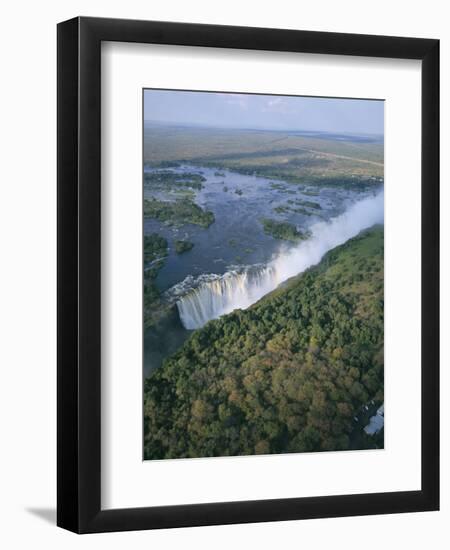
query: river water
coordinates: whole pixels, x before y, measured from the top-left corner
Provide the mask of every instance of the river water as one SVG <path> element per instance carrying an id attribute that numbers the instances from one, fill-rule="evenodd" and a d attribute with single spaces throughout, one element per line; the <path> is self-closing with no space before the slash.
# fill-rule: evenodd
<path id="1" fill-rule="evenodd" d="M 168 239 L 169 253 L 156 281 L 164 300 L 177 304 L 179 319 L 163 330 L 153 329 L 145 336 L 144 349 L 146 375 L 159 365 L 169 349 L 171 354 L 182 343 L 192 329 L 199 328 L 208 320 L 229 312 L 238 307 L 246 308 L 288 278 L 319 262 L 324 253 L 349 239 L 363 229 L 383 220 L 383 195 L 378 186 L 375 191 L 355 192 L 347 189 L 312 187 L 218 169 L 189 165 L 171 169 L 175 172 L 197 172 L 206 179 L 203 189 L 195 191 L 194 201 L 201 207 L 214 213 L 215 222 L 207 229 L 191 224 L 177 226 L 150 219 L 144 221 L 144 234 L 157 233 Z M 294 224 L 298 230 L 311 232 L 311 238 L 300 243 L 282 241 L 264 233 L 261 221 L 263 217 Z M 152 189 L 151 185 L 144 185 L 144 196 L 167 200 L 176 200 L 176 192 Z M 190 240 L 195 245 L 190 251 L 179 255 L 174 252 L 174 240 Z M 310 215 L 292 211 L 275 212 L 276 207 L 306 208 Z M 320 204 L 320 209 L 302 206 L 301 201 L 310 201 Z M 170 341 L 165 344 L 165 333 Z M 156 342 L 159 351 L 155 351 Z"/>
<path id="2" fill-rule="evenodd" d="M 281 249 L 291 245 L 285 241 L 281 241 L 264 233 L 260 219 L 267 218 L 293 223 L 303 230 L 320 220 L 327 219 L 343 213 L 352 202 L 361 198 L 363 194 L 339 189 L 318 189 L 250 175 L 244 175 L 229 171 L 195 166 L 182 166 L 172 170 L 176 172 L 198 172 L 206 178 L 203 189 L 195 192 L 195 202 L 201 207 L 214 213 L 215 222 L 207 229 L 191 224 L 186 224 L 180 227 L 170 226 L 155 219 L 145 219 L 144 226 L 145 235 L 155 232 L 165 237 L 169 243 L 169 254 L 157 280 L 158 287 L 163 291 L 182 281 L 189 276 L 196 277 L 205 273 L 224 274 L 231 266 L 265 264 Z M 299 209 L 299 204 L 287 205 L 288 200 L 312 201 L 320 204 L 322 210 L 306 209 L 313 215 L 309 216 L 296 212 L 276 213 L 274 209 L 280 206 L 291 206 Z M 173 249 L 173 241 L 184 239 L 194 242 L 194 248 L 188 253 L 177 255 Z M 146 198 L 154 197 L 163 200 L 174 200 L 174 193 L 155 191 L 149 186 L 144 186 L 144 194 Z M 311 197 L 310 192 L 319 194 Z M 242 191 L 242 195 L 236 194 L 238 190 Z M 156 170 L 146 169 L 147 172 Z"/>

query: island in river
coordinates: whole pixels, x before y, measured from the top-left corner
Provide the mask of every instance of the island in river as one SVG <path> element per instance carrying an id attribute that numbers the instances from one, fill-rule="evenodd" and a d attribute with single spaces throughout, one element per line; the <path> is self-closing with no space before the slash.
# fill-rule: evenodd
<path id="1" fill-rule="evenodd" d="M 368 410 L 383 404 L 383 140 L 375 137 L 315 135 L 275 132 L 175 127 L 147 124 L 144 129 L 144 325 L 144 457 L 150 459 L 335 450 L 383 447 L 383 429 L 369 436 L 363 429 Z"/>

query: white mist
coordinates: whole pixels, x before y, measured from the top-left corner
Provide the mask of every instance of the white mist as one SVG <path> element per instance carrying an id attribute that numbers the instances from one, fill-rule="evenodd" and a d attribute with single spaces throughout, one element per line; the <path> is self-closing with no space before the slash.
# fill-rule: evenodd
<path id="1" fill-rule="evenodd" d="M 355 236 L 362 230 L 384 221 L 384 192 L 380 191 L 376 196 L 366 198 L 354 204 L 343 214 L 326 222 L 320 222 L 311 226 L 311 237 L 297 246 L 282 252 L 265 267 L 253 268 L 241 273 L 235 271 L 225 273 L 222 277 L 202 284 L 188 293 L 177 302 L 181 322 L 186 329 L 198 329 L 209 321 L 237 309 L 245 309 L 276 288 L 281 283 L 320 262 L 325 253 Z"/>

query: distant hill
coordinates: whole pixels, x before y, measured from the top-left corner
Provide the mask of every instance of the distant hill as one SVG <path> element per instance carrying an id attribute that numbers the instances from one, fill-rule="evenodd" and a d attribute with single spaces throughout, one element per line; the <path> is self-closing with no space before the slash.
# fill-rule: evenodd
<path id="1" fill-rule="evenodd" d="M 146 380 L 144 395 L 145 434 L 144 453 L 146 459 L 236 455 L 335 450 L 375 447 L 375 440 L 361 432 L 354 419 L 366 404 L 372 401 L 379 405 L 383 400 L 383 343 L 384 327 L 383 306 L 384 294 L 383 227 L 374 227 L 329 252 L 319 265 L 292 279 L 247 310 L 239 310 L 209 323 L 192 334 L 183 347 Z"/>

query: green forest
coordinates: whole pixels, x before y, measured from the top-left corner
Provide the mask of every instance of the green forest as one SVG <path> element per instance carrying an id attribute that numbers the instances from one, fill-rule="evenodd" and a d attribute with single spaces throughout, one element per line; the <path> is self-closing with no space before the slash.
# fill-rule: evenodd
<path id="1" fill-rule="evenodd" d="M 215 220 L 213 212 L 204 210 L 191 200 L 187 198 L 177 200 L 172 202 L 166 201 L 161 201 L 154 198 L 150 199 L 144 199 L 144 217 L 156 219 L 167 223 L 180 225 L 190 223 L 198 225 L 204 228 L 209 227 Z"/>
<path id="2" fill-rule="evenodd" d="M 376 226 L 327 253 L 318 265 L 291 279 L 248 309 L 235 311 L 216 320 L 193 332 L 184 345 L 145 380 L 144 395 L 144 459 L 152 459 L 322 451 L 370 448 L 383 445 L 383 432 L 372 438 L 364 434 L 358 417 L 363 418 L 366 404 L 377 406 L 383 402 L 383 312 L 384 290 L 383 227 Z"/>
<path id="3" fill-rule="evenodd" d="M 178 173 L 169 171 L 161 171 L 157 172 L 144 172 L 144 185 L 149 187 L 153 190 L 163 189 L 164 190 L 181 188 L 185 187 L 198 190 L 203 189 L 203 182 L 206 181 L 204 177 L 197 173 L 189 172 Z"/>
<path id="4" fill-rule="evenodd" d="M 178 254 L 182 254 L 191 250 L 194 246 L 195 245 L 191 242 L 186 240 L 176 240 L 174 244 L 176 253 Z"/>
<path id="5" fill-rule="evenodd" d="M 159 271 L 163 265 L 168 252 L 168 243 L 166 239 L 155 233 L 144 236 L 143 258 L 144 264 L 144 324 L 147 329 L 156 319 L 155 313 L 162 308 L 160 300 L 160 293 L 155 282 Z"/>
<path id="6" fill-rule="evenodd" d="M 244 174 L 252 174 L 264 177 L 280 179 L 291 184 L 325 187 L 345 188 L 360 191 L 371 189 L 381 184 L 384 178 L 384 145 L 382 140 L 361 142 L 329 139 L 297 135 L 290 132 L 262 130 L 163 126 L 147 123 L 144 128 L 144 157 L 146 166 L 164 168 L 183 163 L 190 163 L 215 168 L 219 176 L 225 169 Z"/>
<path id="7" fill-rule="evenodd" d="M 295 225 L 291 223 L 287 222 L 283 222 L 267 218 L 263 218 L 261 221 L 265 233 L 274 237 L 274 238 L 287 240 L 292 242 L 296 242 L 301 241 L 306 239 L 310 236 L 310 232 L 305 232 L 299 231 Z"/>

